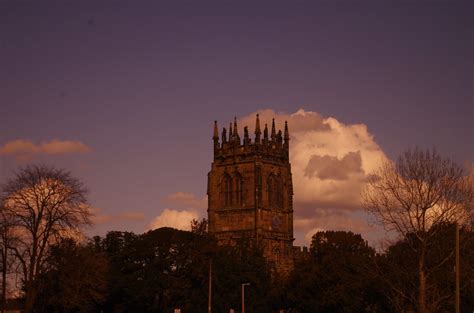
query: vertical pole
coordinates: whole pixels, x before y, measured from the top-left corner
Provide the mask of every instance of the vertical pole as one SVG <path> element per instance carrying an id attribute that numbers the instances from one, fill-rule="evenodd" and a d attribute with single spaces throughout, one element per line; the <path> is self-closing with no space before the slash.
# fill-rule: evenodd
<path id="1" fill-rule="evenodd" d="M 260 172 L 256 162 L 254 162 L 254 211 L 254 230 L 255 242 L 255 246 L 258 246 L 258 229 L 257 231 L 258 223 L 258 215 L 259 201 L 258 196 L 259 178 Z"/>
<path id="2" fill-rule="evenodd" d="M 456 274 L 455 272 L 456 282 L 456 286 L 455 305 L 455 311 L 456 313 L 460 313 L 460 250 L 460 246 L 459 229 L 459 225 L 456 221 L 456 249 L 455 256 L 456 254 L 455 266 Z"/>
<path id="3" fill-rule="evenodd" d="M 212 286 L 212 259 L 210 259 L 209 262 L 209 282 L 208 299 L 208 313 L 211 313 L 211 304 Z"/>
<path id="4" fill-rule="evenodd" d="M 242 313 L 245 313 L 245 307 L 244 300 L 245 284 L 243 284 L 241 285 L 242 291 L 241 290 L 242 300 Z"/>
<path id="5" fill-rule="evenodd" d="M 245 286 L 249 286 L 251 284 L 249 283 L 242 283 L 241 286 L 242 302 L 242 313 L 245 313 Z"/>

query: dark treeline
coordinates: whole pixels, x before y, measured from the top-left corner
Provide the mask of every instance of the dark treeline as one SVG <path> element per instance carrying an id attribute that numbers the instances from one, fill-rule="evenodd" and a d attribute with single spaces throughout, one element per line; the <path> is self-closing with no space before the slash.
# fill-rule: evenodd
<path id="1" fill-rule="evenodd" d="M 232 246 L 219 246 L 207 232 L 206 220 L 192 222 L 190 232 L 163 227 L 143 234 L 111 231 L 104 237 L 95 237 L 86 241 L 77 242 L 72 238 L 82 238 L 82 229 L 91 223 L 91 212 L 87 204 L 87 188 L 66 170 L 36 164 L 18 170 L 0 189 L 0 234 L 1 312 L 12 304 L 6 296 L 19 293 L 18 282 L 22 284 L 21 303 L 17 303 L 26 313 L 57 312 L 171 312 L 178 307 L 183 312 L 208 312 L 209 274 L 212 264 L 212 312 L 241 312 L 241 286 L 246 285 L 246 312 L 254 313 L 285 312 L 289 313 L 340 312 L 453 312 L 455 307 L 456 273 L 455 241 L 460 227 L 460 269 L 461 312 L 474 312 L 474 193 L 472 175 L 450 160 L 442 157 L 435 151 L 407 150 L 395 163 L 387 160 L 368 180 L 367 188 L 363 194 L 362 206 L 383 226 L 402 238 L 380 251 L 375 251 L 360 235 L 342 231 L 323 231 L 313 235 L 309 251 L 297 254 L 293 271 L 282 278 L 265 262 L 261 248 L 252 241 L 238 241 Z M 10 277 L 16 277 L 15 288 L 11 287 Z"/>
<path id="2" fill-rule="evenodd" d="M 281 308 L 289 312 L 405 312 L 416 311 L 417 291 L 417 258 L 409 238 L 392 244 L 383 254 L 378 253 L 359 235 L 351 232 L 337 231 L 318 232 L 313 236 L 309 252 L 297 261 L 293 272 L 285 279 L 277 278 L 267 266 L 258 247 L 250 247 L 246 241 L 234 247 L 219 247 L 204 231 L 205 221 L 194 223 L 192 232 L 161 228 L 140 235 L 128 232 L 110 232 L 104 237 L 95 237 L 86 244 L 79 244 L 69 239 L 53 247 L 47 259 L 48 268 L 39 279 L 40 292 L 35 303 L 35 312 L 173 312 L 173 308 L 180 308 L 182 312 L 207 312 L 208 298 L 209 266 L 212 261 L 212 312 L 228 312 L 232 308 L 237 312 L 241 312 L 241 283 L 248 283 L 245 296 L 246 312 L 278 312 Z M 429 303 L 437 307 L 437 312 L 453 312 L 455 287 L 453 244 L 455 233 L 453 225 L 442 225 L 428 259 L 437 266 L 428 279 Z M 462 312 L 471 312 L 474 305 L 474 232 L 463 229 L 461 233 L 462 303 Z"/>

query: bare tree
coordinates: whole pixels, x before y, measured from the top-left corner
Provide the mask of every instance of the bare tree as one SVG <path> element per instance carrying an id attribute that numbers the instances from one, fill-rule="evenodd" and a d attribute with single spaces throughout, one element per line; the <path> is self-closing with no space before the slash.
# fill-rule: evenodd
<path id="1" fill-rule="evenodd" d="M 427 280 L 431 271 L 427 267 L 427 253 L 433 239 L 441 227 L 435 227 L 447 223 L 467 223 L 472 216 L 473 190 L 473 184 L 472 180 L 463 169 L 451 160 L 443 158 L 435 151 L 423 151 L 417 148 L 413 150 L 407 150 L 395 163 L 387 161 L 370 177 L 367 188 L 363 194 L 363 206 L 388 230 L 395 231 L 409 242 L 417 254 L 418 289 L 417 302 L 419 312 L 424 313 L 432 310 L 427 301 Z M 452 258 L 453 252 L 434 266 L 439 267 L 450 258 Z"/>
<path id="2" fill-rule="evenodd" d="M 0 203 L 1 206 L 0 211 L 0 256 L 1 286 L 1 313 L 5 312 L 6 301 L 8 286 L 8 275 L 11 274 L 14 267 L 15 260 L 13 252 L 13 248 L 16 243 L 16 237 L 14 231 L 14 227 L 12 221 L 5 213 L 4 209 L 3 204 Z"/>
<path id="3" fill-rule="evenodd" d="M 2 192 L 3 213 L 13 226 L 16 238 L 15 245 L 11 247 L 19 263 L 24 283 L 26 300 L 25 307 L 25 312 L 32 312 L 34 302 L 37 292 L 37 278 L 44 269 L 47 252 L 50 246 L 58 242 L 60 238 L 78 236 L 82 226 L 90 224 L 90 212 L 86 203 L 86 190 L 81 182 L 73 177 L 68 171 L 45 166 L 29 166 L 19 170 L 13 177 L 3 185 Z"/>

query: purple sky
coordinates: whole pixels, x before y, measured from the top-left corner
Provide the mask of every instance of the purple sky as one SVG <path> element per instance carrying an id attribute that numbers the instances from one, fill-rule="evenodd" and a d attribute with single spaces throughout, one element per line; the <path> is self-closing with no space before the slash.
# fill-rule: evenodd
<path id="1" fill-rule="evenodd" d="M 235 116 L 241 117 L 265 108 L 290 115 L 300 108 L 334 118 L 345 124 L 364 124 L 388 157 L 393 158 L 407 147 L 435 147 L 443 154 L 462 164 L 474 162 L 473 128 L 474 86 L 474 1 L 302 1 L 268 2 L 257 5 L 238 1 L 164 3 L 157 1 L 11 1 L 0 2 L 0 148 L 15 140 L 28 140 L 37 145 L 54 139 L 79 141 L 91 149 L 88 153 L 53 154 L 36 152 L 20 160 L 13 154 L 0 154 L 0 179 L 4 180 L 19 165 L 37 161 L 67 168 L 84 181 L 90 190 L 91 206 L 102 209 L 100 214 L 116 216 L 96 225 L 90 232 L 103 234 L 105 230 L 122 229 L 142 232 L 148 223 L 164 209 L 173 205 L 163 199 L 177 192 L 190 192 L 201 198 L 206 192 L 207 173 L 212 159 L 212 124 L 217 119 L 223 127 Z M 144 218 L 127 218 L 125 212 L 143 212 Z"/>

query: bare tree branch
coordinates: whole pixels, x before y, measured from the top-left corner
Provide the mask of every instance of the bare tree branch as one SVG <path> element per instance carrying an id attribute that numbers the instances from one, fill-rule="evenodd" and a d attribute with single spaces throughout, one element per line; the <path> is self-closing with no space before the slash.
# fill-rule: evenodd
<path id="1" fill-rule="evenodd" d="M 386 161 L 370 178 L 367 187 L 362 194 L 364 208 L 375 217 L 376 221 L 382 225 L 388 230 L 393 230 L 406 239 L 418 256 L 419 287 L 418 292 L 418 311 L 422 313 L 428 312 L 427 295 L 430 287 L 426 285 L 430 273 L 443 265 L 453 254 L 449 253 L 441 262 L 427 269 L 426 258 L 431 242 L 442 228 L 437 226 L 449 223 L 456 223 L 465 225 L 472 221 L 474 192 L 472 175 L 468 175 L 464 169 L 450 160 L 442 158 L 435 150 L 425 152 L 417 148 L 413 150 L 408 150 L 398 158 L 397 162 Z"/>
<path id="2" fill-rule="evenodd" d="M 45 268 L 45 257 L 51 245 L 57 243 L 59 238 L 71 236 L 72 231 L 76 231 L 91 223 L 90 219 L 91 215 L 87 205 L 86 196 L 87 191 L 81 182 L 75 178 L 67 171 L 50 167 L 38 165 L 34 165 L 20 169 L 14 176 L 2 186 L 1 203 L 3 203 L 3 214 L 10 222 L 15 231 L 17 238 L 16 243 L 12 250 L 19 261 L 19 265 L 23 274 L 26 293 L 26 312 L 31 312 L 37 291 L 36 280 Z"/>

